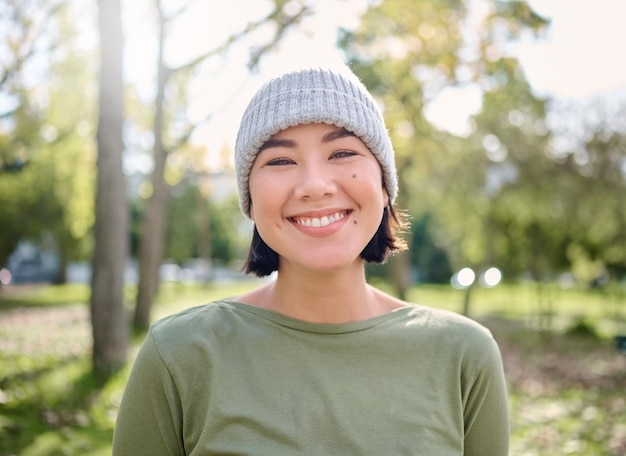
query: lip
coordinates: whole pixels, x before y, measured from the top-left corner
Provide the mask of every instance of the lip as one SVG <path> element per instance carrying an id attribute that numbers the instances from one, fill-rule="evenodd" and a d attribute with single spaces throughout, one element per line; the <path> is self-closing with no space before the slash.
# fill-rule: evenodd
<path id="1" fill-rule="evenodd" d="M 315 232 L 321 234 L 327 233 L 339 228 L 346 220 L 352 212 L 351 210 L 343 209 L 333 209 L 328 210 L 302 213 L 288 217 L 288 220 L 299 229 L 309 232 Z"/>

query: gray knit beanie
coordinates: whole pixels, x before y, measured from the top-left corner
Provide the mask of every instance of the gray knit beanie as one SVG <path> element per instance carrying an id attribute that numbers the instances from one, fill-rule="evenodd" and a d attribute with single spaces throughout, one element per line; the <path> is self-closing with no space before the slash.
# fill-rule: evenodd
<path id="1" fill-rule="evenodd" d="M 378 160 L 381 166 L 385 187 L 389 195 L 390 203 L 394 202 L 397 192 L 397 178 L 392 145 L 382 115 L 369 92 L 352 72 L 317 68 L 310 68 L 287 73 L 271 80 L 261 87 L 252 99 L 244 112 L 236 139 L 235 152 L 235 163 L 241 210 L 245 215 L 250 216 L 249 175 L 258 151 L 269 138 L 278 132 L 293 126 L 311 123 L 324 123 L 344 128 L 358 136 Z"/>

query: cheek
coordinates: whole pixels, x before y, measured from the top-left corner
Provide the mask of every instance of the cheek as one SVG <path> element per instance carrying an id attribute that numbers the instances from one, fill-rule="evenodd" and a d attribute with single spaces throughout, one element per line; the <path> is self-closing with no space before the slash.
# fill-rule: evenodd
<path id="1" fill-rule="evenodd" d="M 281 201 L 283 200 L 284 186 L 280 184 L 276 178 L 268 178 L 262 173 L 255 175 L 251 174 L 249 182 L 249 189 L 251 201 L 251 218 L 256 222 L 261 217 L 280 206 Z"/>
<path id="2" fill-rule="evenodd" d="M 388 197 L 384 187 L 382 174 L 377 163 L 374 165 L 367 166 L 357 170 L 353 170 L 350 174 L 348 180 L 347 180 L 349 184 L 353 185 L 356 190 L 373 194 L 381 195 L 384 204 L 386 205 L 388 201 Z"/>
<path id="3" fill-rule="evenodd" d="M 265 198 L 264 191 L 266 188 L 268 183 L 266 179 L 263 179 L 263 173 L 255 173 L 254 171 L 249 175 L 248 186 L 251 200 L 255 204 L 259 204 Z"/>

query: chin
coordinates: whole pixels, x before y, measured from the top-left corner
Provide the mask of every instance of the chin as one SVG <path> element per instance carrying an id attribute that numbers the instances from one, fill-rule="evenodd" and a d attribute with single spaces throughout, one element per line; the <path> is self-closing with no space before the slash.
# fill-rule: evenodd
<path id="1" fill-rule="evenodd" d="M 334 258 L 333 261 L 329 261 L 328 257 L 320 258 L 319 260 L 307 261 L 300 264 L 305 268 L 313 271 L 317 271 L 322 273 L 338 271 L 344 269 L 362 265 L 363 261 L 361 257 L 360 256 L 341 259 Z"/>

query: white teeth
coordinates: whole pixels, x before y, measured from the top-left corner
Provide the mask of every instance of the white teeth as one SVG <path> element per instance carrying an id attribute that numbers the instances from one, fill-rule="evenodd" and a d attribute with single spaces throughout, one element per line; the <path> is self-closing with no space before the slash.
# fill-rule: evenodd
<path id="1" fill-rule="evenodd" d="M 298 224 L 309 227 L 313 227 L 318 228 L 327 226 L 345 217 L 346 213 L 344 212 L 337 212 L 337 213 L 326 216 L 319 218 L 314 217 L 308 218 L 296 218 L 295 220 Z"/>

